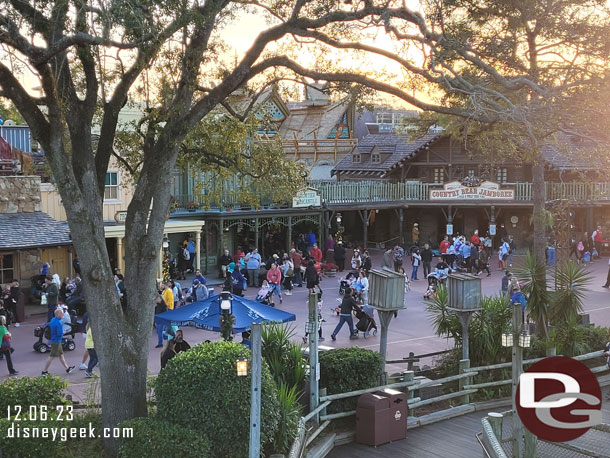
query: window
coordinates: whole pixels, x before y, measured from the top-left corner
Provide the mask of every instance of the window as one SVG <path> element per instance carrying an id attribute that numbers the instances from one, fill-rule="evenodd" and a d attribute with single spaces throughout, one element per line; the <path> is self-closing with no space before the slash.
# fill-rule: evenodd
<path id="1" fill-rule="evenodd" d="M 357 164 L 361 163 L 361 154 L 359 153 L 353 153 L 352 156 L 352 163 Z"/>
<path id="2" fill-rule="evenodd" d="M 496 181 L 500 183 L 506 183 L 507 181 L 507 168 L 498 168 L 496 174 Z"/>
<path id="3" fill-rule="evenodd" d="M 440 184 L 444 183 L 445 173 L 444 168 L 434 168 L 434 183 L 438 183 Z"/>
<path id="4" fill-rule="evenodd" d="M 107 172 L 106 175 L 105 183 L 104 200 L 119 200 L 119 181 L 118 172 Z"/>
<path id="5" fill-rule="evenodd" d="M 371 163 L 377 164 L 381 163 L 381 157 L 380 153 L 376 152 L 373 152 L 371 155 Z"/>
<path id="6" fill-rule="evenodd" d="M 0 254 L 0 284 L 6 284 L 11 282 L 14 278 L 14 271 L 13 254 Z"/>

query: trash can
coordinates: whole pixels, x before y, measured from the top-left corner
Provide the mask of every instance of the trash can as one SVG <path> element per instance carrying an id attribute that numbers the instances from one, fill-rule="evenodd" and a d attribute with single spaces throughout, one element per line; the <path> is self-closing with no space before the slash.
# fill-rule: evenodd
<path id="1" fill-rule="evenodd" d="M 554 247 L 548 247 L 547 259 L 548 265 L 552 266 L 555 265 L 556 259 L 556 251 Z"/>
<path id="2" fill-rule="evenodd" d="M 389 413 L 390 431 L 390 441 L 405 439 L 407 436 L 407 423 L 408 403 L 406 394 L 397 390 L 389 389 L 385 389 L 374 394 L 388 398 L 390 403 Z"/>
<path id="3" fill-rule="evenodd" d="M 376 446 L 390 442 L 390 402 L 389 398 L 369 393 L 359 396 L 356 413 L 356 442 L 362 444 Z"/>

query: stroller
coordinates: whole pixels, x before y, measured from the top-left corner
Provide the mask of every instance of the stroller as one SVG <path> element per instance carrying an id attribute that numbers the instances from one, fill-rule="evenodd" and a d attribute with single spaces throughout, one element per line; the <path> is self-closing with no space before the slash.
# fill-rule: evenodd
<path id="1" fill-rule="evenodd" d="M 436 273 L 431 273 L 427 276 L 428 282 L 428 286 L 423 296 L 423 298 L 427 300 L 436 296 L 439 282 L 439 278 L 434 274 Z"/>
<path id="2" fill-rule="evenodd" d="M 271 297 L 274 291 L 274 288 L 269 287 L 269 285 L 263 285 L 258 292 L 256 297 L 255 300 L 265 305 L 270 305 L 271 303 Z"/>
<path id="3" fill-rule="evenodd" d="M 365 310 L 369 307 L 357 307 L 354 313 L 355 317 L 359 320 L 356 325 L 356 330 L 363 332 L 365 340 L 371 333 L 374 337 L 377 333 L 377 328 L 376 323 L 373 317 L 373 309 Z"/>
<path id="4" fill-rule="evenodd" d="M 44 338 L 48 341 L 51 337 L 49 323 L 45 323 L 43 326 L 37 326 L 34 330 L 34 336 L 39 339 L 34 343 L 33 348 L 36 351 L 40 353 L 46 353 L 51 350 L 51 345 L 43 340 Z M 76 319 L 76 315 L 71 314 L 70 330 L 67 334 L 65 331 L 62 340 L 62 348 L 67 351 L 72 351 L 76 348 L 76 344 L 74 340 L 76 333 L 80 331 L 80 326 Z"/>

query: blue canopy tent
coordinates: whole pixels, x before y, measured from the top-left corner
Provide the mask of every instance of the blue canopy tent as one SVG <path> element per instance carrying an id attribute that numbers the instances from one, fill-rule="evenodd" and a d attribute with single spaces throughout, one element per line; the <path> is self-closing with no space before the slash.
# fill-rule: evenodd
<path id="1" fill-rule="evenodd" d="M 171 325 L 176 326 L 191 326 L 220 333 L 220 321 L 221 311 L 220 307 L 221 295 L 216 295 L 202 301 L 197 301 L 176 309 L 155 315 L 154 320 L 155 324 L 163 326 Z M 253 323 L 282 323 L 296 320 L 295 315 L 260 303 L 256 301 L 237 296 L 232 296 L 232 313 L 235 318 L 233 333 L 240 333 L 250 330 Z"/>

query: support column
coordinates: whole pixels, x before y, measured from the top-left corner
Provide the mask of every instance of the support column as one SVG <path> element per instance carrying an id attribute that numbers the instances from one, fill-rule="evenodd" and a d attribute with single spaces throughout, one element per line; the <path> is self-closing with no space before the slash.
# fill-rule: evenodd
<path id="1" fill-rule="evenodd" d="M 157 278 L 163 278 L 163 266 L 164 252 L 162 247 L 160 247 L 159 257 L 158 259 L 158 263 Z M 166 236 L 165 234 L 164 237 Z"/>
<path id="2" fill-rule="evenodd" d="M 286 249 L 287 253 L 290 253 L 291 246 L 292 240 L 292 216 L 288 216 L 288 220 L 287 233 Z"/>
<path id="3" fill-rule="evenodd" d="M 496 216 L 495 211 L 495 206 L 492 205 L 491 207 L 490 218 L 490 225 L 495 225 L 496 220 L 495 217 Z M 491 238 L 491 242 L 492 252 L 495 245 L 495 235 L 491 235 L 490 233 Z M 490 253 L 489 253 L 490 255 L 492 254 Z"/>
<path id="4" fill-rule="evenodd" d="M 401 206 L 398 211 L 399 223 L 399 241 L 401 246 L 404 246 L 405 241 L 404 232 L 404 210 Z"/>
<path id="5" fill-rule="evenodd" d="M 209 253 L 209 231 L 207 223 L 204 227 L 205 233 L 205 257 L 206 263 L 204 267 L 204 274 L 207 275 L 208 273 L 208 263 L 207 261 Z"/>
<path id="6" fill-rule="evenodd" d="M 364 233 L 363 249 L 367 249 L 368 241 L 368 231 L 370 216 L 370 212 L 372 211 L 366 209 L 361 211 L 359 209 L 358 211 L 363 223 L 363 235 Z"/>
<path id="7" fill-rule="evenodd" d="M 325 244 L 325 240 L 324 236 L 325 232 L 324 223 L 324 213 L 323 211 L 319 214 L 318 221 L 318 246 L 322 251 Z"/>
<path id="8" fill-rule="evenodd" d="M 586 208 L 586 227 L 585 229 L 588 233 L 590 237 L 592 233 L 595 229 L 594 215 L 592 206 Z"/>
<path id="9" fill-rule="evenodd" d="M 259 458 L 261 445 L 260 443 L 261 423 L 261 371 L 262 361 L 261 338 L 262 325 L 258 323 L 253 323 L 251 328 L 252 334 L 252 359 L 251 382 L 251 401 L 250 424 L 249 451 L 249 458 Z"/>
<path id="10" fill-rule="evenodd" d="M 255 239 L 254 246 L 255 248 L 259 248 L 258 242 L 259 240 L 259 218 L 257 217 L 255 217 Z M 262 256 L 262 250 L 258 249 L 261 253 Z"/>
<path id="11" fill-rule="evenodd" d="M 195 239 L 196 259 L 195 258 L 196 265 L 195 270 L 200 269 L 201 267 L 201 254 L 200 250 L 201 240 L 201 231 L 196 231 L 195 235 Z"/>
<path id="12" fill-rule="evenodd" d="M 220 231 L 219 236 L 219 246 L 216 252 L 218 256 L 220 254 L 218 253 L 223 253 L 224 249 L 224 221 L 221 217 L 219 224 Z"/>
<path id="13" fill-rule="evenodd" d="M 317 294 L 311 292 L 308 299 L 309 309 L 309 319 L 307 324 L 309 336 L 309 364 L 310 368 L 309 387 L 309 410 L 312 411 L 318 407 L 319 403 L 319 374 L 318 351 L 318 330 L 319 324 L 318 317 Z M 316 414 L 316 422 L 319 418 Z"/>
<path id="14" fill-rule="evenodd" d="M 512 359 L 512 411 L 513 433 L 512 444 L 513 458 L 521 458 L 523 449 L 522 424 L 517 412 L 515 398 L 520 376 L 523 370 L 522 359 L 522 349 L 519 345 L 519 336 L 522 330 L 523 313 L 521 305 L 512 306 L 512 326 L 513 336 Z"/>
<path id="15" fill-rule="evenodd" d="M 116 248 L 117 266 L 120 271 L 124 274 L 124 260 L 122 252 L 122 238 L 117 236 L 116 241 Z"/>

